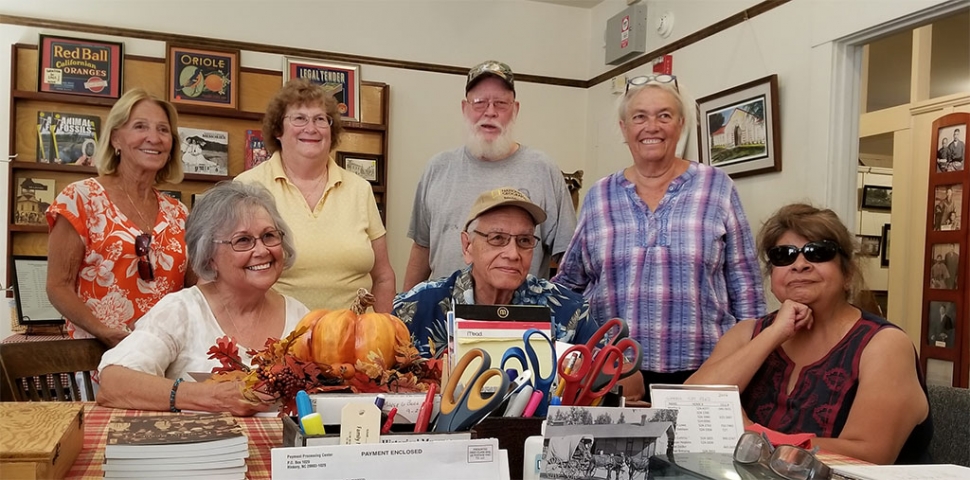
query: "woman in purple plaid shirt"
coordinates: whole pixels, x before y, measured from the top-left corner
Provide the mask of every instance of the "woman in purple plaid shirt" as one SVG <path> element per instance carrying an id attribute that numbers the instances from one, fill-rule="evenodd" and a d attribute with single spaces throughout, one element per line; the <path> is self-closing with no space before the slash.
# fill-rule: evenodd
<path id="1" fill-rule="evenodd" d="M 673 75 L 652 75 L 630 79 L 619 107 L 619 124 L 633 158 L 633 164 L 595 183 L 585 197 L 576 233 L 568 247 L 554 281 L 584 294 L 590 304 L 590 317 L 600 323 L 616 316 L 629 322 L 631 336 L 643 345 L 642 371 L 648 399 L 650 383 L 683 383 L 710 355 L 719 338 L 740 319 L 764 316 L 765 300 L 754 240 L 733 182 L 722 170 L 676 157 L 677 144 L 685 125 L 692 125 L 692 108 L 684 103 Z"/>

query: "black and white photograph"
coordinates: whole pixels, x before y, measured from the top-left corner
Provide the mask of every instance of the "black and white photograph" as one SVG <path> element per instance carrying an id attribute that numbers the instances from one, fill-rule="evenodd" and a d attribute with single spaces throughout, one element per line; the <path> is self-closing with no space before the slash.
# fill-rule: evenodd
<path id="1" fill-rule="evenodd" d="M 540 479 L 628 479 L 647 478 L 650 457 L 656 454 L 673 455 L 677 410 L 672 409 L 579 407 L 550 407 L 547 417 Z"/>
<path id="2" fill-rule="evenodd" d="M 960 229 L 962 210 L 962 194 L 963 186 L 959 184 L 937 186 L 934 190 L 934 198 L 933 231 L 955 231 Z"/>
<path id="3" fill-rule="evenodd" d="M 879 236 L 859 235 L 858 237 L 860 244 L 860 249 L 859 253 L 863 256 L 872 257 L 878 257 L 880 252 L 881 237 Z"/>
<path id="4" fill-rule="evenodd" d="M 957 274 L 960 261 L 959 252 L 959 244 L 955 243 L 947 243 L 945 244 L 934 244 L 931 250 L 932 260 L 932 264 L 930 268 L 930 289 L 936 289 L 955 290 L 957 287 Z"/>
<path id="5" fill-rule="evenodd" d="M 181 139 L 181 151 L 184 170 L 185 174 L 228 175 L 228 132 L 179 127 L 179 135 Z"/>
<path id="6" fill-rule="evenodd" d="M 940 301 L 931 301 L 928 312 L 929 324 L 928 333 L 930 345 L 938 347 L 949 348 L 953 348 L 954 344 L 955 332 L 956 304 L 952 302 Z"/>
<path id="7" fill-rule="evenodd" d="M 892 187 L 884 186 L 865 185 L 863 188 L 862 199 L 862 208 L 876 210 L 891 210 L 892 204 Z"/>
<path id="8" fill-rule="evenodd" d="M 960 171 L 964 170 L 964 166 L 966 151 L 966 124 L 943 127 L 938 130 L 938 139 L 936 161 L 936 172 L 940 173 Z"/>
<path id="9" fill-rule="evenodd" d="M 336 157 L 336 161 L 337 165 L 350 172 L 354 173 L 368 181 L 374 186 L 384 186 L 384 170 L 383 159 L 381 155 L 367 154 L 344 152 L 337 152 Z"/>

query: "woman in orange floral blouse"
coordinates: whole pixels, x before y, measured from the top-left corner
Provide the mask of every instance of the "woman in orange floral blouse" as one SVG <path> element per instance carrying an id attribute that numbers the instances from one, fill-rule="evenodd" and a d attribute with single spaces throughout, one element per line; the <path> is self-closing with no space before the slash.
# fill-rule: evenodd
<path id="1" fill-rule="evenodd" d="M 153 188 L 162 182 L 179 183 L 183 176 L 177 128 L 177 114 L 173 106 L 139 89 L 133 89 L 120 98 L 109 113 L 95 155 L 98 176 L 69 184 L 57 197 L 47 211 L 49 234 L 47 292 L 51 302 L 68 321 L 68 332 L 75 338 L 96 337 L 111 348 L 127 336 L 135 322 L 165 295 L 195 281 L 188 268 L 185 245 L 186 206 Z"/>

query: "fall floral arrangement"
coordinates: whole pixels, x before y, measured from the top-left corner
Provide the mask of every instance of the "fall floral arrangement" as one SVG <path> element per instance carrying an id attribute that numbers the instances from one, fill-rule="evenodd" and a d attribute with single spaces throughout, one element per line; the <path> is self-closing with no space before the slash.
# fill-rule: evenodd
<path id="1" fill-rule="evenodd" d="M 295 414 L 295 396 L 300 389 L 312 393 L 339 391 L 359 393 L 392 392 L 398 393 L 425 392 L 432 383 L 440 383 L 442 370 L 441 360 L 424 359 L 413 345 L 407 328 L 401 320 L 389 314 L 364 313 L 376 300 L 366 289 L 360 289 L 356 300 L 350 309 L 330 311 L 316 310 L 306 315 L 285 339 L 268 339 L 263 351 L 248 350 L 253 365 L 245 365 L 233 340 L 227 336 L 220 338 L 208 352 L 209 358 L 218 360 L 222 365 L 213 369 L 214 381 L 243 380 L 246 395 L 254 401 L 267 396 L 281 400 L 281 414 Z"/>

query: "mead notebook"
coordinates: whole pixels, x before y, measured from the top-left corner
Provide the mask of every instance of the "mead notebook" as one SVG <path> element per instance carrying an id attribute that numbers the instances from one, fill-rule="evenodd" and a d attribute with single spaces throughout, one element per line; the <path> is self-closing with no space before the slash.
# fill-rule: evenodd
<path id="1" fill-rule="evenodd" d="M 498 367 L 506 350 L 512 347 L 524 348 L 523 334 L 533 327 L 552 337 L 551 310 L 543 306 L 495 305 L 455 305 L 454 319 L 449 321 L 449 361 L 453 368 L 463 355 L 473 348 L 479 348 L 489 353 L 493 367 Z M 534 335 L 530 343 L 535 350 L 540 363 L 540 370 L 545 374 L 553 369 L 551 347 L 540 336 Z M 510 368 L 522 369 L 516 362 L 511 362 Z M 466 375 L 470 375 L 470 371 L 466 371 Z"/>

